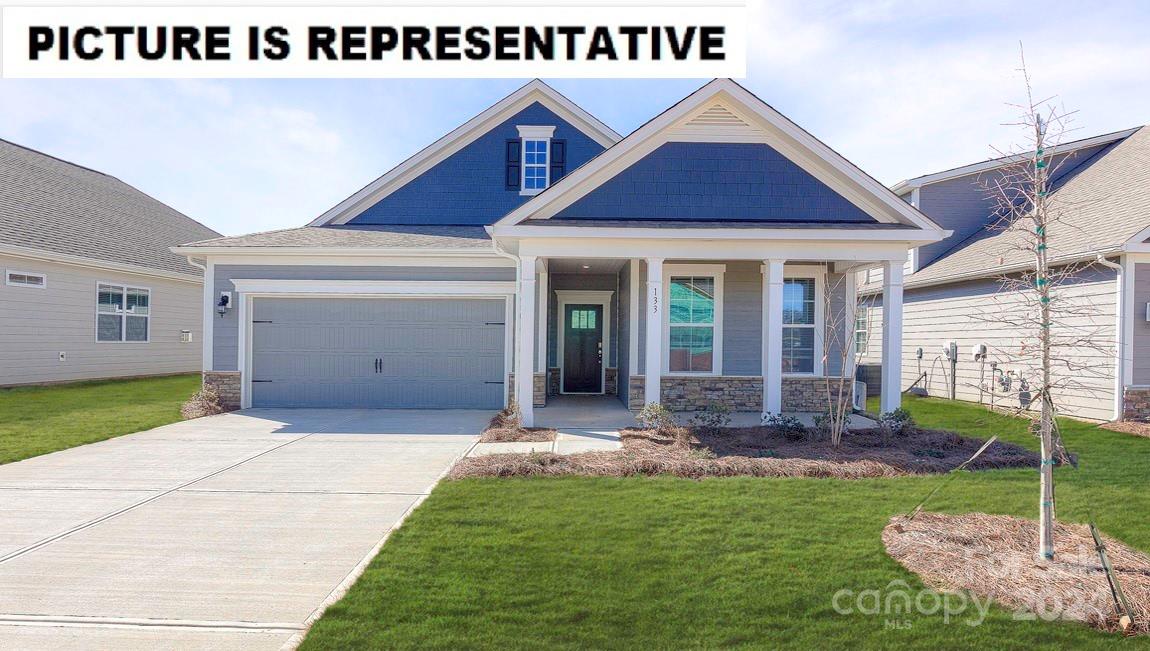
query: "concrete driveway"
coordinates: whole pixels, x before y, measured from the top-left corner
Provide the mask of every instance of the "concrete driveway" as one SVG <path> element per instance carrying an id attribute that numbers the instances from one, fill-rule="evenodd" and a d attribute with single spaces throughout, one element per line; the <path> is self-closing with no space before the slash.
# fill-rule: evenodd
<path id="1" fill-rule="evenodd" d="M 450 465 L 471 447 L 492 413 L 484 411 L 252 410 L 169 425 L 0 467 L 0 648 L 148 648 L 275 649 L 295 641 L 326 604 L 343 593 L 400 520 L 423 499 Z"/>

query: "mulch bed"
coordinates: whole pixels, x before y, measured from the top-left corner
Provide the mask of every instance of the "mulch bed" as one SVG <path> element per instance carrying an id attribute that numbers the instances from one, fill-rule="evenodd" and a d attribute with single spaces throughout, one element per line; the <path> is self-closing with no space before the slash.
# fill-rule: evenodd
<path id="1" fill-rule="evenodd" d="M 983 442 L 947 432 L 921 431 L 904 438 L 884 439 L 877 429 L 846 433 L 839 448 L 832 448 L 827 441 L 792 441 L 766 427 L 718 429 L 713 432 L 690 430 L 690 447 L 677 442 L 674 438 L 646 430 L 623 430 L 621 450 L 562 455 L 552 453 L 498 454 L 463 459 L 450 471 L 449 478 L 529 476 L 596 476 L 671 475 L 688 478 L 748 476 L 755 477 L 805 477 L 851 479 L 947 472 L 968 459 Z M 1011 444 L 996 442 L 970 468 L 1038 467 L 1039 455 Z"/>
<path id="2" fill-rule="evenodd" d="M 1126 421 L 1118 421 L 1105 423 L 1099 426 L 1103 429 L 1144 437 L 1150 438 L 1150 423 L 1146 423 Z"/>
<path id="3" fill-rule="evenodd" d="M 529 428 L 521 426 L 519 414 L 510 409 L 504 409 L 493 417 L 481 435 L 479 441 L 483 443 L 504 442 L 547 442 L 554 441 L 557 433 L 555 429 L 543 428 Z"/>
<path id="4" fill-rule="evenodd" d="M 923 512 L 910 522 L 902 516 L 893 517 L 881 535 L 889 555 L 932 587 L 947 591 L 964 591 L 993 599 L 1005 607 L 1035 613 L 1041 619 L 1059 618 L 1086 623 L 1106 631 L 1119 631 L 1119 615 L 1089 529 L 1085 526 L 1056 523 L 1054 536 L 1055 558 L 1051 561 L 1037 561 L 1038 522 L 1019 518 L 982 514 L 948 515 Z M 1133 612 L 1133 624 L 1128 633 L 1150 634 L 1150 556 L 1103 536 L 1108 555 Z"/>

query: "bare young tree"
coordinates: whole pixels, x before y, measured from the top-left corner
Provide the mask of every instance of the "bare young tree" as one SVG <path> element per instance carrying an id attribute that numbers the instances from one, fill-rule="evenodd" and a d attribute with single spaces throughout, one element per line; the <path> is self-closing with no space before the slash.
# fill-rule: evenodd
<path id="1" fill-rule="evenodd" d="M 996 353 L 1011 364 L 1029 370 L 1020 410 L 1030 415 L 1041 444 L 1039 558 L 1050 559 L 1054 556 L 1053 528 L 1055 505 L 1053 468 L 1056 456 L 1065 457 L 1056 427 L 1056 400 L 1072 390 L 1089 393 L 1097 388 L 1086 380 L 1110 372 L 1107 367 L 1092 360 L 1087 349 L 1109 356 L 1112 350 L 1104 319 L 1093 304 L 1066 290 L 1083 279 L 1083 271 L 1093 263 L 1064 260 L 1054 244 L 1075 226 L 1066 218 L 1080 207 L 1063 200 L 1054 190 L 1059 179 L 1059 170 L 1069 159 L 1057 151 L 1069 130 L 1072 114 L 1049 99 L 1036 100 L 1023 55 L 1021 69 L 1027 100 L 1017 106 L 1021 118 L 1011 125 L 1025 134 L 1014 150 L 997 152 L 1010 162 L 981 180 L 996 208 L 991 226 L 1004 248 L 999 263 L 1004 269 L 993 307 L 978 317 L 1019 335 Z M 1003 264 L 1007 259 L 1025 261 L 1018 265 Z"/>
<path id="2" fill-rule="evenodd" d="M 832 360 L 837 364 L 837 373 L 824 370 L 824 395 L 826 403 L 825 424 L 833 447 L 839 447 L 843 434 L 847 431 L 854 406 L 854 371 L 861 358 L 857 337 L 855 320 L 861 305 L 857 292 L 847 292 L 848 284 L 855 279 L 855 272 L 848 272 L 832 280 L 828 279 L 823 292 L 823 307 L 825 332 L 823 362 L 824 369 L 830 369 Z"/>

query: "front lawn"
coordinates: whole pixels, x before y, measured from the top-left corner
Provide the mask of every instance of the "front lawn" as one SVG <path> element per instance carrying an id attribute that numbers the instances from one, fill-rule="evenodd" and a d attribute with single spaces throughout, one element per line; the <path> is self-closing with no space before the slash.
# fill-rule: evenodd
<path id="1" fill-rule="evenodd" d="M 0 465 L 31 457 L 156 427 L 180 420 L 180 406 L 200 385 L 200 374 L 153 378 L 86 382 L 46 386 L 19 387 L 0 390 Z"/>
<path id="2" fill-rule="evenodd" d="M 1011 612 L 994 608 L 980 626 L 968 626 L 961 617 L 944 624 L 943 615 L 838 615 L 831 602 L 837 590 L 882 590 L 899 579 L 916 591 L 922 583 L 885 554 L 879 535 L 891 515 L 909 510 L 941 479 L 937 476 L 850 480 L 809 479 L 541 478 L 444 481 L 387 544 L 346 597 L 328 610 L 304 641 L 304 649 L 449 648 L 634 648 L 771 647 L 810 648 L 915 646 L 921 648 L 1111 647 L 1121 640 L 1077 624 L 1015 621 Z M 1080 456 L 1081 468 L 1056 470 L 1060 518 L 1082 523 L 1092 511 L 1101 530 L 1142 550 L 1150 550 L 1150 530 L 1144 516 L 1150 506 L 1146 469 L 1150 467 L 1150 441 L 1067 421 L 1064 431 L 1068 447 Z M 1022 469 L 970 472 L 953 481 L 928 505 L 931 510 L 954 512 L 978 511 L 1036 517 L 1038 497 L 1037 472 Z M 1024 423 L 962 403 L 910 399 L 907 406 L 923 427 L 951 429 L 983 438 L 993 434 L 1035 450 Z M 1150 639 L 1140 637 L 1124 643 L 1146 646 Z"/>

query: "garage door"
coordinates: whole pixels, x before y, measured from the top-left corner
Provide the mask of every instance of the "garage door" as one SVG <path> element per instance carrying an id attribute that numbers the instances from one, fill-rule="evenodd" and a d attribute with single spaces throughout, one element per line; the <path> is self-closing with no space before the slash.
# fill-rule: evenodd
<path id="1" fill-rule="evenodd" d="M 255 298 L 252 307 L 252 405 L 258 407 L 461 408 L 502 408 L 504 401 L 505 302 L 501 299 L 425 299 Z"/>

